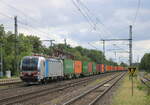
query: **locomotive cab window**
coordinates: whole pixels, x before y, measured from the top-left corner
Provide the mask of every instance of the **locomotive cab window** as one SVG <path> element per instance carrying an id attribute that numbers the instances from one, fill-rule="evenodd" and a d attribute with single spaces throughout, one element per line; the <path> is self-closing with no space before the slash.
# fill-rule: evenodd
<path id="1" fill-rule="evenodd" d="M 38 62 L 38 58 L 25 58 L 24 60 L 23 58 L 22 65 L 22 71 L 36 71 L 37 70 Z"/>

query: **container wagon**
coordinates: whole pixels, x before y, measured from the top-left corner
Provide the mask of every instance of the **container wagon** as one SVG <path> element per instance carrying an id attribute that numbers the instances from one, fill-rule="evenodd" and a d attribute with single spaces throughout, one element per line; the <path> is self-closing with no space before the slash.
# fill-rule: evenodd
<path id="1" fill-rule="evenodd" d="M 92 73 L 93 75 L 97 74 L 96 65 L 96 63 L 93 63 L 92 68 Z"/>
<path id="2" fill-rule="evenodd" d="M 80 76 L 82 72 L 82 62 L 80 61 L 74 61 L 74 71 L 75 77 L 80 77 Z"/>
<path id="3" fill-rule="evenodd" d="M 84 76 L 88 76 L 89 75 L 88 68 L 88 62 L 84 61 L 82 63 L 82 75 Z"/>
<path id="4" fill-rule="evenodd" d="M 101 65 L 100 64 L 96 64 L 96 70 L 99 75 L 101 72 Z"/>
<path id="5" fill-rule="evenodd" d="M 88 71 L 89 75 L 92 75 L 92 71 L 93 67 L 92 68 L 93 64 L 94 63 L 90 62 L 88 64 Z"/>
<path id="6" fill-rule="evenodd" d="M 63 66 L 64 78 L 66 79 L 70 79 L 74 77 L 75 77 L 74 72 L 74 61 L 69 59 L 64 59 L 63 62 Z"/>

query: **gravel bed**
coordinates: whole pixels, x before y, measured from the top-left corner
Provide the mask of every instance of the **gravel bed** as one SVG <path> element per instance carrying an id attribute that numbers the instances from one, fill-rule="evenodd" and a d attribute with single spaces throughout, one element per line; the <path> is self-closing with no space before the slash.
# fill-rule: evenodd
<path id="1" fill-rule="evenodd" d="M 68 88 L 64 90 L 60 91 L 44 96 L 33 99 L 32 99 L 29 101 L 23 104 L 24 105 L 39 105 L 37 104 L 46 105 L 58 105 L 63 102 L 65 102 L 65 101 L 78 95 L 82 92 L 86 90 L 91 88 L 92 87 L 98 83 L 94 81 L 98 80 L 97 79 L 95 80 L 89 81 L 86 83 L 74 86 L 75 87 Z M 106 76 L 100 76 L 99 79 L 102 80 L 102 78 L 106 78 L 105 79 L 111 76 L 110 75 L 110 74 L 105 75 L 107 74 L 104 75 Z"/>
<path id="2" fill-rule="evenodd" d="M 116 85 L 111 88 L 108 92 L 109 93 L 107 93 L 100 99 L 98 101 L 95 105 L 111 105 L 113 100 L 113 96 L 114 98 L 118 89 L 121 85 L 123 80 L 126 75 L 120 80 L 118 80 L 120 81 L 116 83 Z"/>
<path id="3" fill-rule="evenodd" d="M 52 88 L 66 84 L 76 81 L 78 81 L 88 78 L 92 78 L 90 77 L 87 77 L 83 78 L 75 79 L 62 81 L 54 82 L 50 83 L 46 85 L 40 85 L 26 86 L 15 88 L 10 89 L 6 90 L 1 90 L 0 93 L 0 99 L 6 98 L 11 96 L 18 95 L 19 95 L 32 92 L 41 90 L 42 89 L 48 88 Z M 94 79 L 96 76 L 93 76 Z"/>

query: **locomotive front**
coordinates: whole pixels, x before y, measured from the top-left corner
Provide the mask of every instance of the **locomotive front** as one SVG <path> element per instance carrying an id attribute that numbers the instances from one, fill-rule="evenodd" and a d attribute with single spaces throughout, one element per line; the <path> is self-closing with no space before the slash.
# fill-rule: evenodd
<path id="1" fill-rule="evenodd" d="M 21 69 L 20 67 L 21 70 L 20 77 L 22 80 L 23 81 L 27 83 L 32 83 L 39 82 L 40 75 L 40 71 L 41 71 L 39 67 L 40 67 L 40 58 L 35 56 L 27 56 L 25 57 L 24 57 L 21 63 Z"/>

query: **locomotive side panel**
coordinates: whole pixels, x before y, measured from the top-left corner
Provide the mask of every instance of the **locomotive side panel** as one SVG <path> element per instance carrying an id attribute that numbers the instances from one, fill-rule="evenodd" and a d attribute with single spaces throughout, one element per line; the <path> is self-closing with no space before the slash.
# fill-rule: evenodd
<path id="1" fill-rule="evenodd" d="M 46 60 L 46 64 L 45 75 L 46 73 L 45 77 L 62 77 L 63 75 L 63 64 L 61 60 L 56 60 L 48 59 Z"/>

